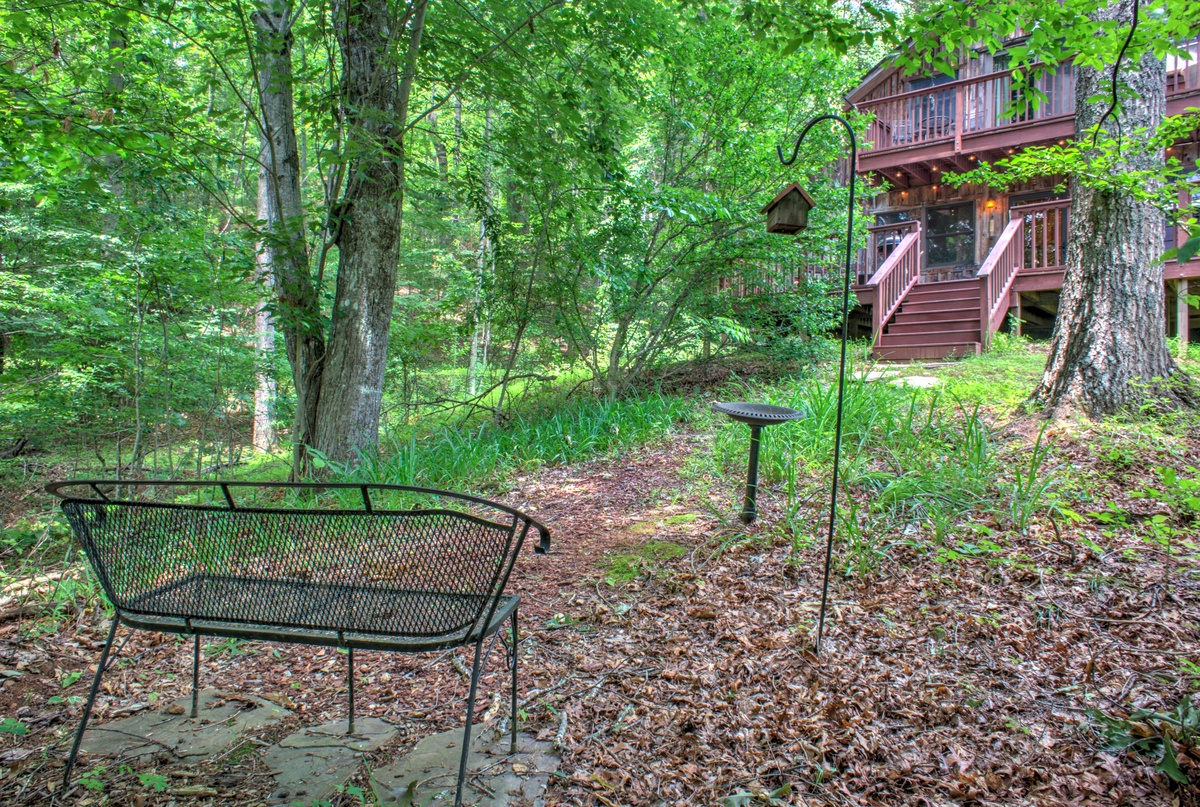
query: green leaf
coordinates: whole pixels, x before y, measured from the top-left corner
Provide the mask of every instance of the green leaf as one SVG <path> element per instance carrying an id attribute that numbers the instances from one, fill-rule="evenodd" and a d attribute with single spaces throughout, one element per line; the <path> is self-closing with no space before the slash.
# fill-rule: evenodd
<path id="1" fill-rule="evenodd" d="M 24 735 L 28 733 L 28 727 L 20 721 L 12 718 L 5 718 L 0 721 L 0 734 L 10 734 L 18 736 Z"/>
<path id="2" fill-rule="evenodd" d="M 724 807 L 746 807 L 754 802 L 755 796 L 751 793 L 739 792 L 723 798 L 721 801 Z"/>
<path id="3" fill-rule="evenodd" d="M 161 775 L 147 772 L 138 775 L 138 780 L 143 786 L 153 788 L 155 791 L 160 793 L 166 790 L 168 786 L 168 782 L 167 778 Z"/>
<path id="4" fill-rule="evenodd" d="M 76 671 L 68 674 L 61 680 L 61 687 L 65 689 L 75 684 L 82 676 L 82 672 Z"/>
<path id="5" fill-rule="evenodd" d="M 1200 235 L 1190 237 L 1177 251 L 1177 260 L 1181 263 L 1190 261 L 1200 250 Z"/>
<path id="6" fill-rule="evenodd" d="M 1169 738 L 1163 738 L 1162 742 L 1163 748 L 1163 754 L 1162 759 L 1155 769 L 1164 773 L 1173 780 L 1183 785 L 1187 785 L 1189 782 L 1187 775 L 1181 770 L 1176 759 L 1174 750 L 1173 743 Z"/>

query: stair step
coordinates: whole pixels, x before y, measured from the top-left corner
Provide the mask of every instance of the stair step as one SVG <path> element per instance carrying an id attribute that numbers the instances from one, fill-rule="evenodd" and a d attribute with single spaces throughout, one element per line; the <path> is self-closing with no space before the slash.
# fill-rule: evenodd
<path id="1" fill-rule="evenodd" d="M 911 346 L 891 346 L 877 345 L 873 350 L 874 358 L 881 361 L 900 361 L 941 359 L 980 354 L 982 345 L 978 342 L 959 344 L 930 344 Z"/>
<path id="2" fill-rule="evenodd" d="M 937 299 L 926 299 L 920 298 L 914 299 L 909 296 L 901 305 L 900 310 L 909 313 L 935 311 L 940 311 L 970 307 L 978 308 L 979 304 L 978 296 L 971 298 L 963 298 L 947 300 Z"/>
<path id="3" fill-rule="evenodd" d="M 914 287 L 917 289 L 950 289 L 958 287 L 969 287 L 978 288 L 981 281 L 977 278 L 962 279 L 949 281 L 942 281 L 923 283 L 919 283 Z"/>
<path id="4" fill-rule="evenodd" d="M 979 315 L 972 318 L 960 318 L 952 320 L 942 320 L 938 321 L 918 320 L 901 321 L 894 318 L 885 328 L 885 334 L 899 334 L 930 333 L 939 334 L 955 332 L 979 332 L 980 328 Z"/>
<path id="5" fill-rule="evenodd" d="M 956 320 L 978 320 L 980 316 L 979 305 L 942 309 L 931 309 L 927 311 L 907 311 L 902 307 L 893 317 L 891 322 L 896 324 L 916 322 L 942 322 Z"/>
<path id="6" fill-rule="evenodd" d="M 963 344 L 981 341 L 981 330 L 976 326 L 974 329 L 948 330 L 930 330 L 897 334 L 885 333 L 880 335 L 879 344 L 883 346 L 905 346 L 931 344 Z"/>
<path id="7" fill-rule="evenodd" d="M 910 300 L 918 299 L 922 301 L 939 300 L 948 300 L 979 299 L 979 288 L 960 288 L 945 290 L 933 290 L 923 289 L 919 286 L 909 291 L 905 299 Z"/>

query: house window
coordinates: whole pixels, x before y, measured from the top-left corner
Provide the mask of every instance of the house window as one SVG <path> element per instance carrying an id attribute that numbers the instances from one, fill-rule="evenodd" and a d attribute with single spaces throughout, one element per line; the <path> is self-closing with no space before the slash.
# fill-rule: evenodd
<path id="1" fill-rule="evenodd" d="M 975 211 L 973 201 L 960 204 L 926 209 L 926 264 L 931 267 L 942 266 L 975 265 Z"/>

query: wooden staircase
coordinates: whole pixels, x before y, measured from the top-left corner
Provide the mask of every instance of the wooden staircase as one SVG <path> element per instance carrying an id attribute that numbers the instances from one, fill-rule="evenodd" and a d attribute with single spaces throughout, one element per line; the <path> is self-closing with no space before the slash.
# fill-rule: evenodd
<path id="1" fill-rule="evenodd" d="M 893 316 L 885 323 L 873 349 L 875 359 L 897 361 L 924 359 L 940 359 L 980 354 L 983 339 L 981 333 L 980 298 L 981 282 L 978 277 L 964 280 L 914 284 L 903 297 Z"/>

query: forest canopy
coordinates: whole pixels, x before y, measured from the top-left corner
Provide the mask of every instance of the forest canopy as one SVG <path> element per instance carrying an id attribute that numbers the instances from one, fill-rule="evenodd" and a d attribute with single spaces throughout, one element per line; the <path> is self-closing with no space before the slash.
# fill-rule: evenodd
<path id="1" fill-rule="evenodd" d="M 868 47 L 834 59 L 824 47 L 797 47 L 783 55 L 771 37 L 753 35 L 738 15 L 636 0 L 632 3 L 430 4 L 416 61 L 403 140 L 402 228 L 382 400 L 383 428 L 401 428 L 420 403 L 473 402 L 477 414 L 502 412 L 518 394 L 566 373 L 591 393 L 622 395 L 662 362 L 771 336 L 772 350 L 789 359 L 811 358 L 833 312 L 823 292 L 734 301 L 718 292 L 722 276 L 769 288 L 769 277 L 794 275 L 802 256 L 836 255 L 846 199 L 833 167 L 843 147 L 836 132 L 812 137 L 801 173 L 824 213 L 800 244 L 764 234 L 757 209 L 796 171 L 781 168 L 773 149 L 812 114 L 840 109 L 843 94 L 878 55 Z M 152 460 L 171 469 L 185 458 L 161 452 L 182 436 L 197 447 L 186 462 L 198 469 L 246 442 L 263 378 L 273 394 L 272 422 L 286 432 L 293 421 L 296 397 L 283 339 L 262 340 L 263 323 L 286 329 L 297 313 L 280 306 L 259 263 L 268 224 L 262 212 L 263 88 L 272 43 L 256 34 L 256 12 L 287 20 L 292 92 L 302 207 L 295 216 L 320 321 L 302 323 L 313 332 L 329 330 L 342 249 L 337 232 L 355 167 L 370 147 L 355 140 L 335 22 L 347 11 L 335 4 L 104 3 L 6 4 L 0 12 L 0 329 L 3 333 L 0 437 L 70 438 L 83 446 L 120 441 L 135 469 Z"/>

